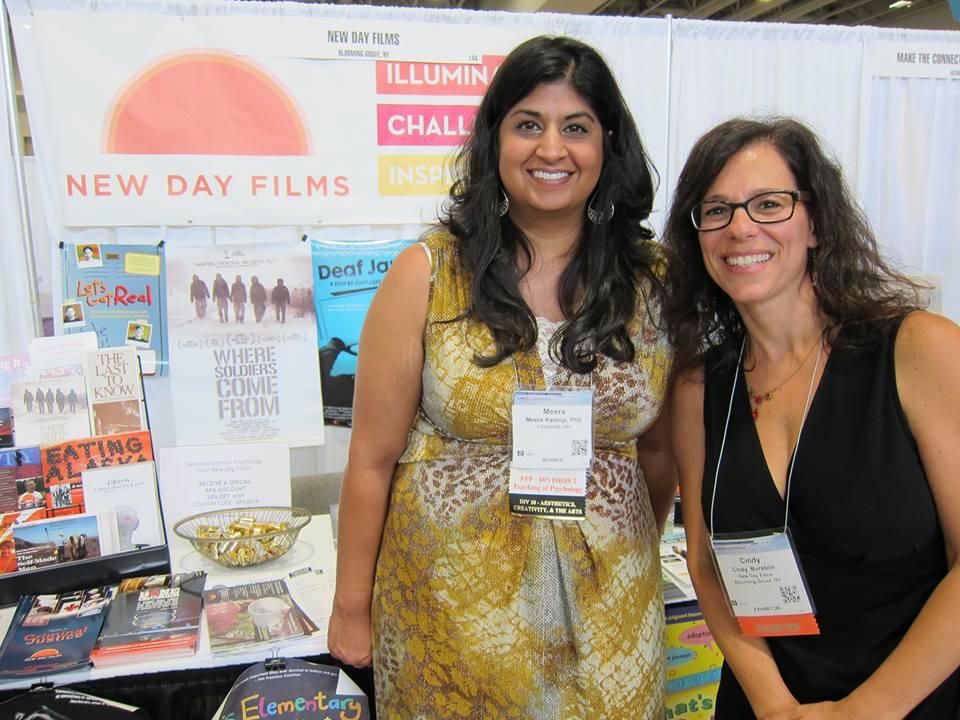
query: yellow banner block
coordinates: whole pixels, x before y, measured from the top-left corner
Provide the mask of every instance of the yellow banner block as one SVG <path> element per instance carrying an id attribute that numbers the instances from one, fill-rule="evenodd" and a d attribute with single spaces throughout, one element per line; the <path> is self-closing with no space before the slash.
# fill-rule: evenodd
<path id="1" fill-rule="evenodd" d="M 160 259 L 159 255 L 146 254 L 140 253 L 126 253 L 124 259 L 124 269 L 126 273 L 153 276 L 159 276 L 160 272 Z"/>
<path id="2" fill-rule="evenodd" d="M 378 186 L 380 196 L 447 195 L 453 181 L 452 170 L 452 155 L 429 155 L 391 154 L 378 157 Z"/>

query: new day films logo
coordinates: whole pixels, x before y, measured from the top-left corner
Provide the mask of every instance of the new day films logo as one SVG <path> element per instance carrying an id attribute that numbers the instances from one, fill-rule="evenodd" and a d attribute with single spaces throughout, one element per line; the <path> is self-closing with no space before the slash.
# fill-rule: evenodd
<path id="1" fill-rule="evenodd" d="M 117 94 L 106 113 L 101 142 L 102 152 L 112 155 L 192 157 L 191 169 L 177 172 L 65 173 L 67 198 L 186 197 L 204 198 L 337 197 L 350 195 L 349 176 L 307 173 L 301 175 L 257 174 L 233 174 L 213 168 L 196 170 L 197 159 L 206 156 L 276 157 L 307 156 L 314 154 L 306 121 L 292 94 L 266 69 L 249 60 L 218 49 L 175 53 L 157 60 L 135 74 Z M 376 91 L 379 96 L 411 96 L 409 103 L 377 103 L 377 147 L 403 149 L 408 152 L 379 154 L 377 161 L 379 195 L 393 196 L 438 195 L 446 193 L 451 183 L 449 156 L 470 131 L 477 105 L 505 56 L 481 56 L 464 63 L 376 61 Z"/>
<path id="2" fill-rule="evenodd" d="M 176 53 L 162 58 L 139 71 L 120 89 L 107 111 L 101 139 L 102 152 L 112 155 L 141 156 L 262 156 L 283 157 L 311 155 L 313 151 L 303 114 L 290 92 L 264 68 L 249 60 L 217 49 Z M 349 194 L 349 178 L 342 175 L 310 174 L 298 175 L 256 174 L 236 175 L 213 169 L 169 172 L 158 175 L 147 171 L 124 173 L 66 173 L 67 197 L 99 197 L 110 196 L 225 197 L 232 194 L 249 197 L 345 196 Z"/>

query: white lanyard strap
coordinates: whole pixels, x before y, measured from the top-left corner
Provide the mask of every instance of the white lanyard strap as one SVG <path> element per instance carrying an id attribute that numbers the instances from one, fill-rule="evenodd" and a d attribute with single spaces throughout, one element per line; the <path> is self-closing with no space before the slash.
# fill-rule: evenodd
<path id="1" fill-rule="evenodd" d="M 789 466 L 785 496 L 785 511 L 783 527 L 787 531 L 789 512 L 790 497 L 792 488 L 792 476 L 803 430 L 812 399 L 823 348 L 823 343 L 821 339 L 809 385 L 803 415 Z M 736 389 L 742 363 L 746 341 L 746 334 L 741 345 L 729 400 L 721 443 L 717 460 L 710 507 L 710 522 L 709 531 L 712 539 L 714 533 L 714 513 L 720 467 L 728 431 Z"/>

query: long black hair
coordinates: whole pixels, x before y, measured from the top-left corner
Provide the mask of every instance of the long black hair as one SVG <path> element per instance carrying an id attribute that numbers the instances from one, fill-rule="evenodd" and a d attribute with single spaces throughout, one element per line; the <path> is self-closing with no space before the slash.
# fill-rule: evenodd
<path id="1" fill-rule="evenodd" d="M 813 199 L 806 203 L 818 244 L 808 253 L 807 270 L 816 280 L 814 290 L 820 312 L 826 317 L 826 334 L 832 342 L 856 346 L 874 341 L 883 328 L 877 321 L 899 317 L 922 306 L 918 292 L 922 286 L 891 268 L 881 256 L 871 226 L 847 187 L 839 164 L 827 155 L 815 133 L 803 123 L 790 117 L 761 118 L 732 118 L 709 131 L 695 143 L 680 175 L 663 237 L 667 257 L 669 297 L 665 311 L 680 368 L 698 365 L 702 354 L 709 346 L 718 346 L 718 372 L 733 365 L 744 329 L 739 313 L 729 296 L 711 279 L 704 264 L 698 234 L 691 221 L 690 208 L 699 203 L 729 160 L 739 151 L 751 145 L 764 144 L 776 150 L 788 166 L 800 190 L 812 192 Z M 838 332 L 842 324 L 844 330 L 842 341 Z"/>
<path id="2" fill-rule="evenodd" d="M 474 358 L 480 366 L 492 366 L 515 352 L 532 348 L 537 338 L 536 320 L 519 293 L 518 253 L 533 256 L 529 243 L 508 215 L 501 217 L 497 210 L 502 197 L 499 173 L 499 128 L 508 111 L 543 83 L 566 82 L 588 103 L 600 121 L 603 138 L 603 166 L 590 204 L 599 211 L 614 205 L 613 219 L 601 224 L 585 222 L 581 239 L 559 282 L 559 303 L 566 319 L 550 348 L 563 365 L 577 372 L 589 372 L 595 367 L 598 352 L 618 360 L 633 360 L 635 350 L 627 328 L 640 296 L 649 309 L 651 299 L 663 292 L 658 273 L 659 251 L 646 224 L 654 200 L 654 171 L 612 72 L 595 49 L 572 38 L 542 36 L 527 40 L 512 51 L 497 72 L 479 106 L 472 131 L 457 156 L 454 181 L 442 222 L 455 238 L 459 264 L 471 279 L 470 303 L 466 316 L 489 327 L 496 346 L 494 354 Z"/>

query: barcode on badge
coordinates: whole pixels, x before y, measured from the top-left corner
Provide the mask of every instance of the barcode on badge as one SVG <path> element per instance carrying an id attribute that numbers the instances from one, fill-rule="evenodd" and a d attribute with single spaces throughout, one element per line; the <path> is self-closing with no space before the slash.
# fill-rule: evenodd
<path id="1" fill-rule="evenodd" d="M 797 585 L 791 585 L 787 586 L 780 586 L 779 589 L 782 600 L 786 604 L 796 604 L 801 602 L 802 598 L 801 593 Z"/>
<path id="2" fill-rule="evenodd" d="M 572 455 L 576 457 L 581 457 L 586 456 L 588 451 L 587 444 L 587 440 L 583 439 L 574 439 L 572 442 Z"/>

